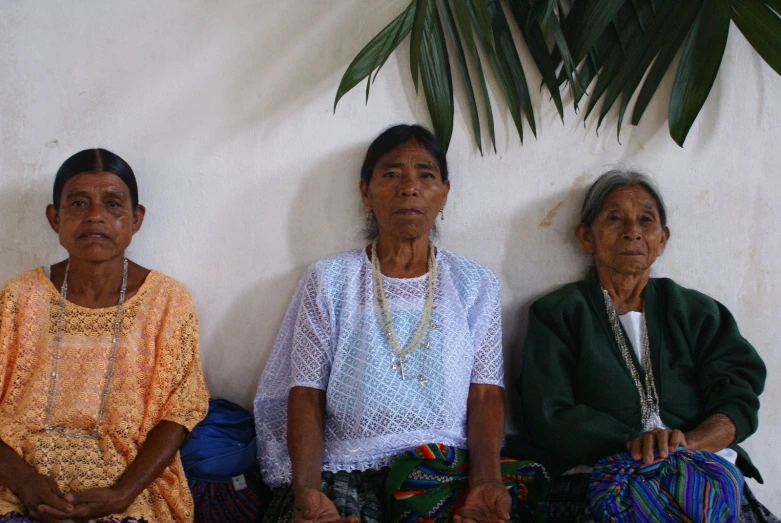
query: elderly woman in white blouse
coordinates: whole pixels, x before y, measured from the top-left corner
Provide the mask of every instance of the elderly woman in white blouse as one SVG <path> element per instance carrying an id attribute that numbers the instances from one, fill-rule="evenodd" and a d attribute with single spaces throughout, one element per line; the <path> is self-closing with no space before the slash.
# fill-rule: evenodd
<path id="1" fill-rule="evenodd" d="M 445 155 L 432 133 L 419 126 L 399 125 L 385 130 L 370 146 L 361 170 L 360 190 L 373 240 L 369 245 L 315 262 L 306 272 L 298 286 L 257 391 L 255 410 L 260 464 L 265 481 L 275 489 L 266 521 L 385 521 L 394 515 L 383 494 L 390 464 L 400 455 L 424 444 L 445 454 L 469 453 L 468 490 L 460 500 L 450 499 L 447 517 L 457 521 L 507 521 L 510 517 L 511 500 L 502 482 L 499 455 L 503 437 L 504 413 L 499 287 L 492 271 L 453 253 L 435 247 L 430 238 L 436 218 L 442 217 L 450 186 Z"/>

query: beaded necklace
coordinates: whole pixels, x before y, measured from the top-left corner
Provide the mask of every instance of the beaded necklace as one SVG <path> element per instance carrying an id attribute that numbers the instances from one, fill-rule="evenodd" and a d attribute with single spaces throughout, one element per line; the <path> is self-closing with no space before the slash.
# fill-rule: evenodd
<path id="1" fill-rule="evenodd" d="M 51 422 L 54 400 L 57 390 L 58 373 L 65 309 L 65 304 L 68 290 L 69 260 L 66 267 L 63 282 L 60 293 L 59 310 L 58 314 L 54 353 L 54 366 L 49 389 L 45 425 L 46 433 L 57 432 L 75 438 L 98 439 L 97 432 L 105 413 L 105 407 L 110 385 L 113 375 L 113 370 L 116 354 L 127 286 L 128 268 L 128 261 L 125 257 L 123 261 L 123 275 L 116 317 L 113 327 L 112 348 L 110 354 L 104 387 L 102 392 L 98 415 L 95 426 L 89 434 L 73 433 L 62 427 L 52 427 Z"/>
<path id="2" fill-rule="evenodd" d="M 643 306 L 642 321 L 642 362 L 645 372 L 645 378 L 644 383 L 641 382 L 639 374 L 632 360 L 631 355 L 621 328 L 619 319 L 612 300 L 607 290 L 603 286 L 602 289 L 606 309 L 613 333 L 623 358 L 638 391 L 640 397 L 641 413 L 644 433 L 664 426 L 660 417 L 660 404 L 654 381 L 647 327 L 645 316 L 645 305 Z"/>
<path id="3" fill-rule="evenodd" d="M 426 350 L 421 370 L 416 380 L 423 386 L 428 382 L 424 375 L 430 347 L 429 329 L 436 329 L 437 325 L 432 319 L 433 310 L 437 307 L 433 306 L 434 296 L 434 286 L 436 279 L 436 261 L 434 243 L 429 241 L 428 269 L 427 284 L 428 289 L 426 300 L 417 329 L 408 344 L 404 348 L 400 347 L 396 334 L 393 327 L 392 319 L 385 295 L 379 260 L 377 254 L 377 239 L 372 242 L 371 248 L 372 254 L 371 258 L 375 308 L 385 337 L 393 352 L 391 359 L 391 370 L 399 370 L 401 378 L 405 379 L 404 366 L 407 362 L 407 355 L 413 353 L 418 347 L 422 347 Z"/>

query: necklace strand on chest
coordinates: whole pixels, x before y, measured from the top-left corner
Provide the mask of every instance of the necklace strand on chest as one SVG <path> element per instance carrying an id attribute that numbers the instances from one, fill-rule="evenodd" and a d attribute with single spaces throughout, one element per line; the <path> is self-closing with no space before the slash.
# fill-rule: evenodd
<path id="1" fill-rule="evenodd" d="M 371 246 L 372 274 L 375 306 L 382 331 L 393 352 L 391 359 L 391 367 L 394 371 L 399 369 L 402 380 L 406 379 L 404 366 L 407 362 L 407 356 L 422 346 L 426 352 L 417 380 L 422 385 L 426 384 L 425 372 L 430 346 L 429 329 L 436 329 L 437 325 L 432 319 L 434 304 L 434 288 L 437 274 L 435 250 L 433 242 L 429 241 L 428 257 L 427 294 L 420 321 L 409 343 L 402 348 L 399 343 L 393 324 L 383 285 L 383 279 L 377 254 L 377 240 L 375 239 Z"/>
<path id="2" fill-rule="evenodd" d="M 645 316 L 645 304 L 643 305 L 642 322 L 642 363 L 645 373 L 645 379 L 643 383 L 631 357 L 630 351 L 623 333 L 618 315 L 608 291 L 602 286 L 602 291 L 610 324 L 615 338 L 626 366 L 631 376 L 640 397 L 641 412 L 643 431 L 647 432 L 663 426 L 660 414 L 660 404 L 654 380 L 647 326 Z"/>
<path id="3" fill-rule="evenodd" d="M 97 431 L 102 422 L 105 412 L 106 402 L 113 376 L 115 361 L 127 286 L 128 268 L 128 261 L 125 257 L 123 261 L 123 273 L 122 282 L 115 320 L 113 326 L 112 345 L 109 357 L 104 387 L 100 397 L 100 404 L 95 426 L 90 434 L 82 434 L 69 432 L 63 427 L 52 427 L 51 422 L 54 402 L 57 392 L 57 386 L 59 375 L 59 362 L 61 355 L 62 336 L 68 287 L 69 261 L 66 267 L 62 287 L 61 287 L 54 348 L 54 359 L 48 396 L 45 426 L 46 433 L 58 432 L 71 437 L 94 439 L 98 438 Z"/>

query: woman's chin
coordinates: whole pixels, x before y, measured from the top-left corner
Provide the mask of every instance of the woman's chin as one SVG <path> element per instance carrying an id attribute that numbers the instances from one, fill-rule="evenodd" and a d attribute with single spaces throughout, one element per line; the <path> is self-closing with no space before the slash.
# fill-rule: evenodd
<path id="1" fill-rule="evenodd" d="M 86 250 L 77 250 L 69 251 L 68 254 L 71 261 L 78 261 L 90 263 L 103 263 L 123 256 L 123 252 L 118 253 L 113 251 L 111 252 L 107 252 L 103 250 L 95 249 L 90 249 Z"/>
<path id="2" fill-rule="evenodd" d="M 397 227 L 384 231 L 389 236 L 398 240 L 411 241 L 418 240 L 422 238 L 428 238 L 430 233 L 430 227 L 411 225 L 412 226 Z"/>
<path id="3" fill-rule="evenodd" d="M 597 265 L 598 272 L 603 273 L 608 273 L 619 274 L 623 276 L 637 276 L 646 273 L 650 270 L 650 266 L 644 261 L 636 261 L 632 262 L 628 261 L 621 263 L 612 264 L 610 267 L 604 266 L 601 268 Z"/>

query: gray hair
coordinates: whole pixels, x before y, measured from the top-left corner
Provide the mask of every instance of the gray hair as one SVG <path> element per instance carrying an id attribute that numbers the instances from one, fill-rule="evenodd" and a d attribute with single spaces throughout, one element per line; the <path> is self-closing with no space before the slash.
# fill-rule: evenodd
<path id="1" fill-rule="evenodd" d="M 657 186 L 649 176 L 633 170 L 613 169 L 604 173 L 592 184 L 587 193 L 581 209 L 580 223 L 590 228 L 602 208 L 605 199 L 612 191 L 621 187 L 636 185 L 646 190 L 656 202 L 662 228 L 667 225 L 667 214 L 665 205 Z"/>

